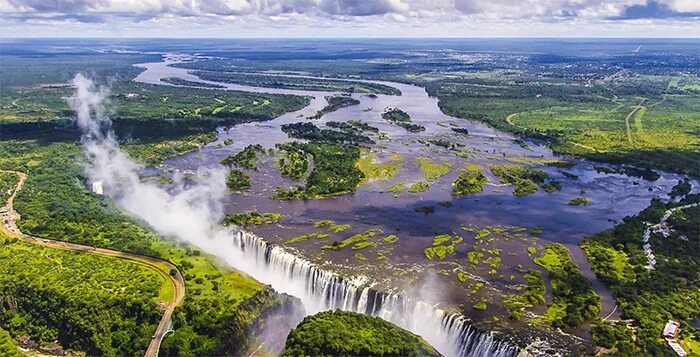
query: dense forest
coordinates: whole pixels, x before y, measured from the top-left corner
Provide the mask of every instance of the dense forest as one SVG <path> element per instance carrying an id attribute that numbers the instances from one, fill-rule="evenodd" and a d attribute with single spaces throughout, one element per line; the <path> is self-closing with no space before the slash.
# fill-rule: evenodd
<path id="1" fill-rule="evenodd" d="M 138 221 L 122 212 L 108 198 L 87 192 L 82 169 L 82 151 L 77 143 L 42 144 L 30 141 L 5 141 L 0 144 L 0 168 L 23 171 L 28 174 L 25 186 L 17 196 L 15 207 L 22 216 L 18 223 L 21 230 L 41 237 L 121 250 L 163 258 L 175 264 L 183 273 L 187 290 L 183 304 L 177 308 L 174 319 L 178 331 L 164 338 L 163 349 L 171 351 L 182 351 L 183 355 L 221 355 L 233 345 L 246 345 L 241 321 L 252 321 L 257 313 L 278 303 L 261 285 L 249 277 L 219 266 L 214 259 L 187 245 L 175 244 L 161 239 Z M 29 326 L 39 326 L 38 314 L 23 318 L 7 318 L 3 324 L 13 335 L 26 333 L 32 336 L 59 337 L 70 346 L 97 354 L 134 355 L 148 344 L 136 342 L 151 336 L 160 315 L 152 298 L 144 305 L 126 304 L 104 298 L 105 312 L 120 317 L 112 319 L 123 326 L 118 328 L 120 334 L 111 333 L 109 340 L 102 335 L 77 329 L 61 328 L 73 318 L 88 321 L 93 318 L 103 318 L 96 327 L 113 320 L 102 315 L 93 315 L 92 305 L 79 305 L 81 293 L 99 298 L 98 285 L 77 291 L 76 300 L 69 300 L 52 284 L 41 284 L 40 278 L 35 285 L 15 283 L 2 285 L 5 292 L 13 294 L 20 288 L 27 300 L 22 303 L 38 305 L 21 305 L 24 310 L 44 313 L 51 317 L 48 327 L 37 329 Z M 8 276 L 4 273 L 2 278 L 30 279 L 29 275 Z M 42 309 L 61 305 L 68 307 L 62 311 Z M 137 321 L 149 321 L 140 327 L 133 327 Z M 225 330 L 213 330 L 210 326 L 218 326 Z M 45 260 L 44 264 L 57 264 L 51 260 Z M 239 308 L 243 304 L 250 304 L 247 309 Z M 86 297 L 83 301 L 87 304 L 92 301 Z M 157 294 L 159 288 L 148 290 Z M 111 331 L 108 326 L 99 331 Z M 132 284 L 148 282 L 144 279 Z M 135 342 L 120 344 L 122 340 Z"/>
<path id="2" fill-rule="evenodd" d="M 156 272 L 140 265 L 115 258 L 97 257 L 89 254 L 70 252 L 28 244 L 15 239 L 0 236 L 0 319 L 0 327 L 5 329 L 13 336 L 26 336 L 39 343 L 59 342 L 63 347 L 86 352 L 91 355 L 114 356 L 143 354 L 160 319 L 161 314 L 156 305 L 165 280 Z"/>
<path id="3" fill-rule="evenodd" d="M 575 327 L 586 321 L 589 321 L 597 316 L 601 308 L 601 299 L 595 291 L 590 281 L 581 274 L 578 267 L 571 258 L 568 251 L 564 245 L 558 243 L 546 245 L 540 256 L 535 258 L 534 262 L 547 270 L 549 274 L 549 279 L 552 290 L 553 301 L 545 314 L 545 319 L 555 327 L 563 328 L 568 327 Z"/>
<path id="4" fill-rule="evenodd" d="M 336 310 L 323 312 L 307 317 L 294 329 L 289 333 L 283 356 L 428 356 L 440 356 L 438 352 L 419 337 L 377 317 L 372 317 L 355 313 Z"/>
<path id="5" fill-rule="evenodd" d="M 8 332 L 1 328 L 0 329 L 0 356 L 11 357 L 20 357 L 24 356 L 18 349 L 18 348 Z"/>
<path id="6" fill-rule="evenodd" d="M 670 318 L 681 323 L 681 340 L 700 339 L 700 329 L 694 328 L 688 323 L 700 316 L 700 206 L 692 207 L 673 213 L 667 223 L 672 229 L 668 237 L 652 233 L 650 242 L 657 261 L 655 269 L 646 269 L 647 257 L 642 246 L 643 231 L 648 227 L 646 222 L 657 223 L 669 208 L 700 202 L 700 195 L 692 193 L 679 202 L 663 202 L 654 198 L 648 208 L 635 216 L 626 217 L 623 222 L 614 228 L 595 235 L 582 242 L 581 246 L 587 254 L 593 270 L 613 291 L 625 319 L 631 319 L 638 328 L 630 331 L 624 323 L 613 324 L 599 323 L 593 331 L 593 337 L 599 345 L 617 348 L 617 355 L 669 355 L 671 351 L 660 337 L 664 326 Z"/>

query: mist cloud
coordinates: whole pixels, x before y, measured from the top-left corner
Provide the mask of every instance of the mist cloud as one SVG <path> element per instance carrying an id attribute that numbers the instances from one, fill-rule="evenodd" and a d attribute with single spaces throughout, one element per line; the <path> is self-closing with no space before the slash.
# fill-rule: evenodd
<path id="1" fill-rule="evenodd" d="M 48 18 L 74 16 L 76 20 L 101 16 L 107 21 L 111 16 L 129 18 L 138 21 L 166 16 L 184 17 L 241 16 L 249 15 L 268 16 L 277 16 L 285 14 L 303 14 L 315 16 L 353 16 L 358 17 L 389 14 L 400 14 L 404 16 L 413 16 L 457 12 L 465 14 L 478 14 L 506 18 L 523 18 L 540 17 L 546 20 L 565 17 L 576 17 L 605 19 L 632 16 L 636 18 L 658 18 L 660 13 L 665 17 L 697 17 L 700 10 L 700 2 L 692 0 L 490 0 L 277 0 L 101 0 L 60 0 L 56 1 L 34 0 L 0 0 L 0 13 L 29 18 Z"/>
<path id="2" fill-rule="evenodd" d="M 107 88 L 95 86 L 92 81 L 79 74 L 71 82 L 77 88 L 74 96 L 68 99 L 70 106 L 76 113 L 78 125 L 83 133 L 81 139 L 88 162 L 86 170 L 87 175 L 92 182 L 101 182 L 105 192 L 121 207 L 142 219 L 164 236 L 197 245 L 209 238 L 226 234 L 217 225 L 223 214 L 222 202 L 226 193 L 225 170 L 218 168 L 202 169 L 197 172 L 197 184 L 189 184 L 179 175 L 175 175 L 175 188 L 167 190 L 152 183 L 142 182 L 138 176 L 142 166 L 129 158 L 119 147 L 111 128 L 111 121 L 106 116 L 105 106 L 108 93 Z"/>

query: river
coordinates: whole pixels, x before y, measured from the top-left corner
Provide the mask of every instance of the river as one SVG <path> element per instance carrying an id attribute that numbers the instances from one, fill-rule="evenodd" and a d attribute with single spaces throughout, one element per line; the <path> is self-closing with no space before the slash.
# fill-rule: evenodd
<path id="1" fill-rule="evenodd" d="M 612 294 L 593 276 L 583 253 L 577 247 L 578 242 L 586 236 L 609 228 L 625 216 L 635 214 L 647 206 L 653 197 L 664 197 L 682 176 L 660 171 L 661 178 L 653 182 L 619 174 L 598 173 L 590 161 L 555 155 L 547 146 L 529 141 L 523 146 L 511 135 L 497 131 L 478 122 L 451 117 L 440 111 L 437 98 L 430 97 L 422 87 L 401 83 L 378 81 L 365 81 L 388 85 L 401 90 L 401 96 L 352 94 L 361 104 L 332 112 L 313 122 L 320 126 L 329 121 L 359 120 L 376 127 L 390 138 L 372 146 L 372 153 L 379 161 L 388 161 L 394 155 L 401 156 L 401 169 L 393 180 L 372 182 L 362 186 L 354 193 L 329 199 L 282 201 L 270 199 L 275 187 L 294 184 L 290 180 L 280 177 L 271 157 L 262 158 L 257 172 L 250 173 L 254 184 L 248 193 L 233 193 L 225 204 L 228 213 L 254 209 L 263 212 L 282 212 L 286 217 L 278 224 L 252 228 L 253 232 L 272 243 L 281 243 L 297 235 L 316 231 L 312 222 L 328 220 L 353 226 L 344 236 L 374 229 L 400 236 L 401 244 L 392 249 L 391 268 L 424 265 L 423 248 L 430 245 L 436 233 L 460 232 L 462 227 L 519 227 L 542 230 L 526 242 L 502 241 L 496 243 L 504 252 L 502 274 L 487 278 L 494 288 L 510 290 L 522 278 L 512 279 L 522 266 L 536 268 L 524 252 L 527 245 L 541 246 L 552 241 L 567 245 L 586 276 L 592 280 L 603 300 L 602 316 L 606 316 L 615 308 Z M 265 122 L 249 123 L 218 129 L 219 138 L 202 149 L 167 160 L 162 170 L 194 170 L 203 166 L 216 166 L 221 159 L 255 143 L 269 148 L 290 139 L 280 129 L 283 124 L 304 121 L 327 104 L 325 97 L 340 93 L 255 87 L 201 80 L 186 69 L 171 66 L 193 58 L 186 56 L 167 55 L 162 62 L 138 64 L 146 70 L 134 79 L 138 82 L 163 85 L 162 78 L 176 77 L 191 81 L 220 85 L 226 89 L 253 92 L 303 95 L 313 98 L 307 107 Z M 454 198 L 450 193 L 452 183 L 465 163 L 476 163 L 484 167 L 494 164 L 521 163 L 529 164 L 551 159 L 564 159 L 574 164 L 564 169 L 546 165 L 538 166 L 563 185 L 561 192 L 547 193 L 542 191 L 523 197 L 511 195 L 512 189 L 498 184 L 499 180 L 486 170 L 490 183 L 481 194 Z M 294 248 L 297 253 L 327 267 L 342 266 L 380 280 L 386 277 L 385 271 L 353 261 L 353 252 L 319 253 L 319 242 L 309 242 Z M 422 173 L 416 161 L 419 157 L 449 164 L 451 171 L 432 184 L 427 192 L 392 194 L 385 191 L 395 183 L 420 181 Z M 381 114 L 389 107 L 397 107 L 408 113 L 414 122 L 427 127 L 423 133 L 411 133 L 382 119 Z M 425 145 L 422 141 L 431 138 L 444 138 L 461 143 L 470 153 L 468 158 L 457 156 L 452 152 Z M 427 298 L 456 304 L 465 303 L 463 291 L 450 288 L 451 292 Z M 567 204 L 570 198 L 584 196 L 591 201 L 588 206 L 572 206 Z M 462 259 L 476 243 L 468 242 L 456 250 L 455 259 Z M 456 126 L 468 129 L 470 135 L 457 135 L 450 129 Z M 428 215 L 415 210 L 425 206 L 434 206 L 434 213 Z M 232 139 L 233 145 L 221 145 L 225 139 Z M 473 312 L 472 318 L 488 316 Z M 451 285 L 440 276 L 442 286 Z M 446 272 L 455 266 L 439 267 Z"/>

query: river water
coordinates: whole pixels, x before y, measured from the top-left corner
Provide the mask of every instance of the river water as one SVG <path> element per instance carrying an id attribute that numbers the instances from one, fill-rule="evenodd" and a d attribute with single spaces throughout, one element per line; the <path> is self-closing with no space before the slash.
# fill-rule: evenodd
<path id="1" fill-rule="evenodd" d="M 353 193 L 329 199 L 302 201 L 278 201 L 270 198 L 277 186 L 288 186 L 294 183 L 279 176 L 272 157 L 263 157 L 259 163 L 259 171 L 250 173 L 254 184 L 248 192 L 231 194 L 225 206 L 228 212 L 251 210 L 283 213 L 286 217 L 278 224 L 252 228 L 253 232 L 273 243 L 280 243 L 300 234 L 316 231 L 312 222 L 327 219 L 352 226 L 343 236 L 380 228 L 385 234 L 397 234 L 402 242 L 393 249 L 391 261 L 397 264 L 416 264 L 424 261 L 423 248 L 430 245 L 436 233 L 460 232 L 460 226 L 537 228 L 543 231 L 528 243 L 540 246 L 552 241 L 566 244 L 585 275 L 592 280 L 603 300 L 602 316 L 608 315 L 615 305 L 612 295 L 593 275 L 577 243 L 586 236 L 609 228 L 625 216 L 635 214 L 647 206 L 653 197 L 669 198 L 665 195 L 681 177 L 675 174 L 660 172 L 661 178 L 653 182 L 618 174 L 598 173 L 590 161 L 554 155 L 548 147 L 529 141 L 524 147 L 511 135 L 497 131 L 478 122 L 451 117 L 441 112 L 436 98 L 430 97 L 422 87 L 400 83 L 371 81 L 398 88 L 401 96 L 351 94 L 362 103 L 332 112 L 313 122 L 320 126 L 329 121 L 359 120 L 376 127 L 389 136 L 390 140 L 378 140 L 370 149 L 379 161 L 389 161 L 392 156 L 400 155 L 401 169 L 393 180 L 369 182 Z M 328 103 L 324 97 L 340 93 L 255 87 L 201 80 L 186 69 L 170 66 L 184 59 L 170 55 L 161 62 L 138 64 L 146 70 L 136 78 L 137 82 L 163 85 L 162 78 L 177 77 L 191 81 L 222 85 L 225 89 L 261 93 L 295 94 L 312 97 L 308 107 L 265 122 L 240 124 L 230 128 L 218 128 L 219 140 L 197 151 L 167 160 L 162 170 L 195 170 L 200 167 L 218 165 L 219 160 L 252 144 L 260 144 L 268 148 L 290 139 L 280 130 L 283 124 L 303 121 Z M 574 164 L 564 169 L 544 165 L 538 166 L 564 185 L 562 190 L 554 193 L 539 192 L 523 197 L 512 196 L 512 188 L 498 184 L 499 180 L 486 170 L 490 183 L 481 194 L 455 198 L 451 194 L 451 184 L 466 163 L 476 163 L 484 167 L 494 164 L 531 163 L 549 159 L 564 159 Z M 450 172 L 431 184 L 428 192 L 389 194 L 387 188 L 397 183 L 409 184 L 423 179 L 417 158 L 426 158 L 451 165 Z M 537 268 L 526 255 L 524 243 L 504 242 L 498 247 L 513 252 L 504 258 L 503 274 L 487 278 L 493 283 L 506 287 L 522 281 L 521 277 L 507 281 L 522 267 Z M 358 271 L 372 276 L 371 268 L 352 260 L 354 252 L 319 252 L 320 242 L 309 242 L 293 248 L 312 261 L 355 266 Z M 426 127 L 426 131 L 415 135 L 380 118 L 388 107 L 397 107 L 408 113 L 414 122 Z M 459 157 L 450 151 L 426 145 L 420 140 L 442 138 L 461 143 L 471 153 L 468 158 Z M 463 304 L 465 297 L 461 289 L 454 289 L 453 293 L 440 296 L 450 302 Z M 586 206 L 569 206 L 569 199 L 583 195 L 592 202 Z M 467 234 L 466 245 L 457 249 L 455 259 L 462 259 L 473 245 Z M 470 135 L 457 135 L 450 129 L 456 126 L 468 129 Z M 424 214 L 415 210 L 424 206 L 434 206 L 434 214 Z M 226 139 L 233 139 L 232 145 L 220 145 Z M 562 170 L 579 178 L 573 179 Z"/>
<path id="2" fill-rule="evenodd" d="M 379 95 L 375 99 L 358 93 L 351 96 L 362 101 L 360 105 L 343 108 L 312 122 L 318 125 L 331 121 L 360 120 L 378 128 L 390 136 L 391 140 L 378 142 L 374 150 L 380 159 L 394 153 L 404 156 L 404 165 L 395 180 L 366 185 L 353 194 L 326 200 L 280 202 L 267 199 L 272 188 L 287 182 L 263 170 L 252 178 L 257 184 L 245 197 L 235 196 L 235 205 L 241 207 L 256 207 L 261 210 L 280 208 L 292 212 L 308 212 L 310 218 L 315 218 L 313 211 L 320 211 L 326 218 L 371 213 L 375 223 L 386 219 L 394 221 L 398 213 L 409 214 L 401 231 L 420 233 L 448 230 L 454 222 L 533 227 L 542 228 L 544 238 L 565 243 L 576 243 L 585 236 L 608 228 L 625 216 L 635 214 L 647 206 L 652 197 L 664 197 L 681 176 L 662 172 L 660 179 L 652 182 L 619 174 L 597 173 L 590 161 L 566 158 L 576 165 L 565 170 L 579 177 L 575 180 L 569 179 L 555 167 L 541 166 L 551 177 L 563 183 L 563 191 L 551 194 L 542 191 L 525 197 L 511 196 L 509 187 L 499 187 L 497 178 L 486 172 L 492 183 L 482 194 L 459 198 L 452 198 L 449 188 L 463 163 L 474 162 L 482 165 L 510 163 L 505 157 L 527 160 L 561 159 L 545 146 L 528 141 L 529 149 L 514 142 L 515 137 L 497 131 L 477 122 L 450 117 L 441 112 L 437 104 L 438 100 L 429 96 L 422 87 L 400 83 L 377 82 L 401 89 L 401 96 Z M 241 124 L 231 128 L 219 130 L 219 140 L 198 151 L 171 159 L 167 164 L 184 170 L 215 164 L 222 158 L 239 151 L 249 144 L 261 144 L 268 148 L 290 139 L 279 129 L 283 124 L 308 121 L 304 118 L 327 105 L 324 97 L 338 93 L 254 87 L 201 80 L 184 69 L 170 66 L 178 61 L 166 60 L 162 62 L 137 65 L 147 69 L 134 80 L 142 83 L 165 84 L 159 79 L 169 77 L 222 85 L 227 89 L 263 93 L 297 94 L 312 97 L 311 104 L 299 111 L 286 114 L 267 122 Z M 424 157 L 453 164 L 453 169 L 427 192 L 413 195 L 404 194 L 392 199 L 377 192 L 397 182 L 404 181 L 408 183 L 421 179 L 418 167 L 410 164 L 411 158 Z M 382 119 L 381 114 L 387 107 L 398 107 L 411 115 L 413 121 L 426 127 L 425 133 L 413 134 Z M 450 153 L 420 144 L 417 140 L 437 137 L 458 141 L 475 150 L 467 160 Z M 401 212 L 419 202 L 431 202 L 452 201 L 452 208 L 437 209 L 435 214 L 429 216 L 430 226 L 420 215 Z M 566 204 L 572 197 L 585 196 L 592 202 L 587 206 L 570 206 Z M 450 124 L 469 129 L 469 136 L 453 135 Z M 228 137 L 234 141 L 230 146 L 216 147 Z"/>

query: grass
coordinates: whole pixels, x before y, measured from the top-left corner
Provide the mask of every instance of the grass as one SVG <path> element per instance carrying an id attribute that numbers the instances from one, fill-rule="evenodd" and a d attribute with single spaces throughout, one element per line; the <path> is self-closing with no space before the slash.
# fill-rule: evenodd
<path id="1" fill-rule="evenodd" d="M 437 180 L 441 177 L 445 175 L 450 172 L 451 163 L 447 162 L 439 163 L 432 160 L 428 158 L 420 158 L 417 160 L 425 176 L 425 179 L 429 182 L 433 182 Z"/>
<path id="2" fill-rule="evenodd" d="M 227 214 L 223 220 L 223 224 L 226 225 L 234 224 L 239 226 L 254 225 L 260 225 L 271 224 L 279 222 L 284 216 L 282 214 L 273 212 L 264 212 L 260 213 L 255 211 L 249 211 L 243 213 Z"/>
<path id="3" fill-rule="evenodd" d="M 456 235 L 444 234 L 440 234 L 435 236 L 433 242 L 431 246 L 424 249 L 424 255 L 427 259 L 432 260 L 437 257 L 440 260 L 444 260 L 448 254 L 451 255 L 455 253 L 455 249 L 463 240 L 463 238 Z"/>
<path id="4" fill-rule="evenodd" d="M 395 160 L 381 163 L 376 161 L 376 157 L 369 152 L 365 150 L 355 164 L 357 167 L 364 175 L 363 183 L 370 181 L 379 180 L 390 180 L 395 177 L 400 169 L 400 163 Z"/>
<path id="5" fill-rule="evenodd" d="M 590 281 L 581 274 L 578 267 L 569 254 L 568 250 L 563 244 L 555 243 L 545 246 L 539 257 L 535 258 L 534 262 L 548 271 L 550 283 L 552 289 L 553 303 L 545 314 L 545 320 L 555 327 L 574 327 L 597 316 L 601 308 L 601 299 L 595 291 Z"/>
<path id="6" fill-rule="evenodd" d="M 215 133 L 209 133 L 205 134 L 200 134 L 160 141 L 156 143 L 135 141 L 123 146 L 124 151 L 128 153 L 130 157 L 143 163 L 149 165 L 155 165 L 163 162 L 166 158 L 187 153 L 198 149 L 207 144 L 216 140 L 217 136 Z"/>
<path id="7" fill-rule="evenodd" d="M 388 192 L 393 193 L 400 193 L 404 192 L 405 188 L 405 185 L 402 181 L 391 186 L 387 189 Z"/>
<path id="8" fill-rule="evenodd" d="M 333 242 L 332 244 L 324 245 L 321 249 L 328 250 L 339 250 L 351 245 L 353 250 L 362 249 L 372 246 L 369 240 L 374 237 L 383 233 L 383 231 L 377 229 L 373 229 L 365 232 L 353 235 L 343 240 Z"/>
<path id="9" fill-rule="evenodd" d="M 300 235 L 292 238 L 286 241 L 287 244 L 293 244 L 302 242 L 313 238 L 314 239 L 324 239 L 329 237 L 330 235 L 326 233 L 308 233 L 306 234 Z"/>
<path id="10" fill-rule="evenodd" d="M 513 185 L 515 186 L 513 194 L 517 196 L 522 196 L 534 193 L 538 190 L 538 185 L 545 186 L 545 181 L 549 176 L 546 172 L 540 169 L 535 169 L 512 165 L 492 165 L 490 168 L 493 174 L 498 177 L 502 183 Z"/>
<path id="11" fill-rule="evenodd" d="M 481 311 L 485 311 L 487 308 L 487 302 L 486 300 L 482 300 L 476 303 L 472 306 L 474 310 Z"/>
<path id="12" fill-rule="evenodd" d="M 424 181 L 419 181 L 414 183 L 410 186 L 409 187 L 408 191 L 412 193 L 416 193 L 423 192 L 427 191 L 429 189 L 429 185 L 428 182 Z"/>
<path id="13" fill-rule="evenodd" d="M 387 236 L 383 238 L 383 242 L 388 244 L 392 244 L 398 241 L 399 241 L 399 237 L 395 235 L 387 235 Z"/>
<path id="14" fill-rule="evenodd" d="M 625 251 L 614 249 L 596 241 L 588 240 L 581 243 L 581 247 L 587 255 L 593 270 L 603 277 L 604 280 L 613 280 L 621 282 L 631 282 L 635 280 L 636 276 L 635 270 L 630 262 L 630 258 Z"/>
<path id="15" fill-rule="evenodd" d="M 456 196 L 477 193 L 483 191 L 483 187 L 489 180 L 484 176 L 483 171 L 479 165 L 473 164 L 467 164 L 462 172 L 453 184 L 452 195 Z"/>
<path id="16" fill-rule="evenodd" d="M 589 205 L 590 204 L 590 200 L 588 198 L 582 197 L 575 197 L 577 198 L 572 198 L 568 203 L 568 205 L 575 206 L 585 205 Z"/>
<path id="17" fill-rule="evenodd" d="M 681 345 L 685 350 L 685 351 L 689 353 L 690 356 L 695 356 L 700 355 L 700 340 L 694 339 L 691 337 L 679 341 Z M 697 89 L 700 90 L 700 87 Z"/>
<path id="18" fill-rule="evenodd" d="M 558 153 L 581 156 L 597 160 L 619 163 L 630 163 L 647 168 L 656 168 L 691 174 L 696 176 L 700 175 L 696 163 L 700 158 L 697 148 L 700 143 L 696 128 L 700 127 L 700 92 L 680 94 L 673 84 L 678 79 L 668 76 L 633 76 L 592 82 L 591 86 L 584 87 L 574 82 L 553 83 L 559 81 L 533 74 L 533 80 L 514 84 L 512 79 L 505 75 L 496 75 L 488 79 L 494 85 L 478 86 L 485 79 L 467 79 L 458 84 L 454 80 L 436 81 L 426 83 L 428 92 L 440 99 L 440 108 L 448 114 L 465 118 L 481 120 L 499 129 L 527 136 L 544 137 L 551 139 L 553 150 Z M 626 119 L 630 112 L 630 132 L 628 137 Z M 642 98 L 648 99 L 640 104 Z"/>
<path id="19" fill-rule="evenodd" d="M 258 94 L 235 91 L 189 88 L 134 83 L 135 82 L 118 82 L 111 86 L 110 102 L 116 110 L 109 116 L 117 121 L 129 119 L 138 121 L 182 119 L 187 120 L 200 120 L 204 119 L 234 121 L 268 120 L 290 111 L 298 110 L 309 104 L 309 98 L 300 96 L 269 94 Z M 9 103 L 0 107 L 0 122 L 32 122 L 61 119 L 74 115 L 64 99 L 72 94 L 73 88 L 35 88 L 7 89 L 3 90 L 3 103 Z M 254 105 L 254 101 L 265 102 L 267 99 L 268 105 Z"/>

